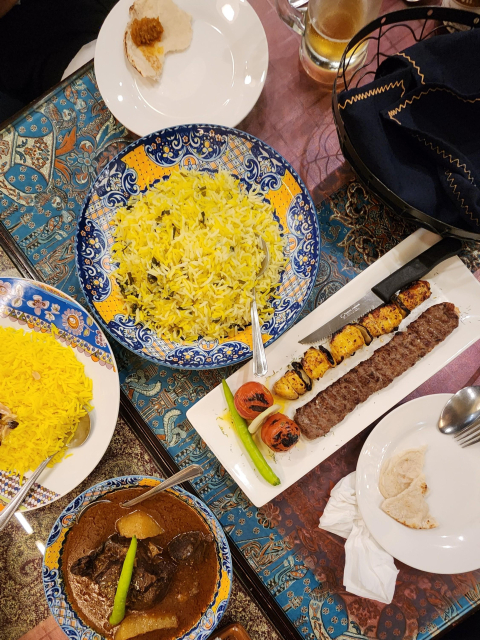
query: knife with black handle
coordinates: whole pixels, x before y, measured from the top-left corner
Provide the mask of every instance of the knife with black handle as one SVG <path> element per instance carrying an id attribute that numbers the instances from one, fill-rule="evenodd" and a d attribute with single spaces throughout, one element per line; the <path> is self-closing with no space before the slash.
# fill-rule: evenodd
<path id="1" fill-rule="evenodd" d="M 322 340 L 328 337 L 347 323 L 355 321 L 381 304 L 389 303 L 394 295 L 400 290 L 429 273 L 433 268 L 445 260 L 458 254 L 463 246 L 461 240 L 451 237 L 443 239 L 398 269 L 372 288 L 367 294 L 344 311 L 312 333 L 298 342 L 302 344 L 311 344 Z"/>

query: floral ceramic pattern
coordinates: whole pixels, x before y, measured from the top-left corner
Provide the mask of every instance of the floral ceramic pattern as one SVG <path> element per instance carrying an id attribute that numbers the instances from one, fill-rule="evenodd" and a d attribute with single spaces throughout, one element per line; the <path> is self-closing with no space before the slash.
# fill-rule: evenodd
<path id="1" fill-rule="evenodd" d="M 152 361 L 183 369 L 209 369 L 239 362 L 251 356 L 251 332 L 249 327 L 234 338 L 208 342 L 201 340 L 187 344 L 169 342 L 126 315 L 120 292 L 113 275 L 115 266 L 111 261 L 110 250 L 113 240 L 111 223 L 117 207 L 126 203 L 130 197 L 146 189 L 160 179 L 168 179 L 171 172 L 179 169 L 226 170 L 239 177 L 247 189 L 256 188 L 274 205 L 276 219 L 287 240 L 286 254 L 288 261 L 282 275 L 279 290 L 280 299 L 273 303 L 275 314 L 262 328 L 268 345 L 290 327 L 301 312 L 314 285 L 320 254 L 320 234 L 315 211 L 311 197 L 291 166 L 268 145 L 245 133 L 224 127 L 207 125 L 188 125 L 163 130 L 136 141 L 110 162 L 96 180 L 85 203 L 78 225 L 76 255 L 78 273 L 85 296 L 105 327 L 122 345 Z"/>
<path id="2" fill-rule="evenodd" d="M 26 301 L 28 305 L 34 309 L 34 313 L 38 316 L 41 316 L 42 310 L 47 309 L 49 305 L 49 301 L 44 301 L 40 295 L 33 295 L 31 300 Z"/>
<path id="3" fill-rule="evenodd" d="M 0 280 L 0 299 L 9 297 L 8 298 L 10 301 L 12 307 L 18 307 L 22 304 L 23 288 L 22 284 L 18 283 L 13 286 L 11 282 L 4 279 L 5 280 Z"/>
<path id="4" fill-rule="evenodd" d="M 43 570 L 43 582 L 48 605 L 53 615 L 64 632 L 70 640 L 100 640 L 101 636 L 86 626 L 73 609 L 67 598 L 61 568 L 62 550 L 66 535 L 75 522 L 76 515 L 90 502 L 118 489 L 142 486 L 154 486 L 158 484 L 158 479 L 142 476 L 126 476 L 105 481 L 87 490 L 72 501 L 63 511 L 53 526 L 46 545 Z M 221 620 L 229 600 L 233 575 L 232 562 L 228 543 L 220 523 L 205 504 L 179 487 L 168 490 L 196 510 L 203 519 L 214 536 L 219 566 L 215 591 L 211 602 L 199 621 L 178 640 L 206 640 Z"/>
<path id="5" fill-rule="evenodd" d="M 74 300 L 55 290 L 40 283 L 19 278 L 4 278 L 0 282 L 0 318 L 8 318 L 19 326 L 26 325 L 39 332 L 52 332 L 51 324 L 56 327 L 56 336 L 61 342 L 73 345 L 80 352 L 90 356 L 92 360 L 110 369 L 114 367 L 111 351 L 101 331 L 88 313 L 81 307 L 75 304 Z"/>
<path id="6" fill-rule="evenodd" d="M 67 309 L 62 315 L 62 324 L 65 329 L 69 331 L 75 335 L 80 335 L 84 326 L 83 314 L 79 311 L 75 309 Z"/>

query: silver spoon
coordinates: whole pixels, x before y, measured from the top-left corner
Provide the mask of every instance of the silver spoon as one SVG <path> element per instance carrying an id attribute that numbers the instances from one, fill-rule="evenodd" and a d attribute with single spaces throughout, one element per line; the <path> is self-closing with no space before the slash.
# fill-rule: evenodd
<path id="1" fill-rule="evenodd" d="M 199 465 L 190 465 L 162 482 L 145 493 L 131 500 L 122 503 L 121 506 L 128 508 L 134 506 L 151 497 L 175 485 L 197 477 L 203 474 L 203 468 Z M 85 505 L 77 514 L 75 519 L 77 523 L 88 509 L 100 503 L 110 503 L 111 501 L 107 499 L 97 499 Z"/>
<path id="2" fill-rule="evenodd" d="M 10 502 L 0 513 L 0 532 L 4 529 L 16 511 L 23 501 L 32 486 L 44 470 L 48 464 L 55 456 L 57 452 L 42 462 L 32 474 L 30 478 L 25 483 L 17 494 Z M 69 449 L 81 446 L 87 439 L 90 433 L 91 427 L 90 415 L 88 413 L 80 419 L 78 425 L 72 438 L 66 446 Z"/>
<path id="3" fill-rule="evenodd" d="M 145 493 L 131 500 L 125 502 L 120 506 L 128 508 L 134 506 L 155 495 L 175 485 L 197 477 L 203 474 L 203 468 L 199 465 L 190 465 L 162 482 Z"/>
<path id="4" fill-rule="evenodd" d="M 459 391 L 448 401 L 443 409 L 438 422 L 438 428 L 442 433 L 452 435 L 457 433 L 469 427 L 480 418 L 480 386 L 471 386 L 463 388 Z"/>
<path id="5" fill-rule="evenodd" d="M 251 305 L 252 338 L 253 362 L 253 371 L 254 375 L 259 377 L 267 375 L 268 366 L 263 343 L 259 320 L 256 299 L 256 291 L 254 286 L 252 290 L 253 297 Z M 256 279 L 260 279 L 268 268 L 270 257 L 268 247 L 265 241 L 261 236 L 256 236 L 260 239 L 261 247 L 265 254 L 261 267 Z"/>

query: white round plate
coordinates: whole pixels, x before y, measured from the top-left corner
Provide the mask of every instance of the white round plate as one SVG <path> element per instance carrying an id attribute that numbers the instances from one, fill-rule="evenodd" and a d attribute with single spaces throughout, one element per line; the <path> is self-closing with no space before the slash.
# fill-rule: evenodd
<path id="1" fill-rule="evenodd" d="M 0 281 L 0 326 L 44 333 L 51 333 L 51 324 L 56 326 L 56 338 L 64 348 L 73 350 L 78 360 L 83 363 L 86 375 L 93 380 L 93 410 L 90 414 L 91 422 L 91 434 L 82 446 L 70 450 L 61 462 L 43 472 L 33 486 L 22 505 L 21 510 L 29 510 L 44 506 L 69 493 L 91 473 L 103 456 L 112 438 L 118 417 L 120 394 L 118 370 L 113 353 L 100 327 L 90 314 L 71 297 L 48 285 L 30 280 L 20 278 L 2 277 Z M 0 508 L 11 500 L 20 488 L 18 476 L 11 476 L 0 470 Z"/>
<path id="2" fill-rule="evenodd" d="M 359 509 L 366 525 L 377 542 L 395 558 L 408 565 L 423 571 L 444 574 L 462 573 L 480 568 L 480 443 L 464 449 L 452 437 L 440 433 L 436 427 L 441 411 L 452 394 L 439 394 L 418 398 L 401 406 L 386 416 L 376 427 L 365 442 L 358 461 L 356 486 Z M 427 445 L 424 470 L 429 491 L 426 496 L 431 514 L 439 523 L 439 527 L 428 530 L 413 530 L 397 522 L 382 511 L 380 507 L 383 499 L 378 487 L 380 469 L 384 461 L 400 451 Z"/>
<path id="3" fill-rule="evenodd" d="M 128 20 L 129 8 L 134 0 L 119 0 L 104 22 L 97 41 L 95 55 L 95 73 L 100 92 L 108 108 L 124 126 L 140 136 L 171 126 L 203 122 L 234 127 L 251 111 L 263 89 L 268 67 L 268 45 L 263 27 L 256 13 L 246 0 L 174 0 L 178 6 L 192 15 L 193 38 L 189 48 L 182 52 L 167 54 L 162 75 L 157 82 L 144 78 L 129 64 L 124 53 L 123 39 Z"/>

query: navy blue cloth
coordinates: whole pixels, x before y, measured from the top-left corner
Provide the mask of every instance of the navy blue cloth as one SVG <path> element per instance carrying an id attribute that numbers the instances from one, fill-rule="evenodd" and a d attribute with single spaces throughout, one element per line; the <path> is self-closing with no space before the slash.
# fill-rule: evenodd
<path id="1" fill-rule="evenodd" d="M 413 46 L 385 60 L 379 67 L 374 81 L 367 85 L 342 92 L 339 97 L 339 105 L 346 130 L 359 156 L 373 173 L 391 190 L 412 206 L 441 221 L 462 229 L 480 233 L 480 28 L 469 31 L 432 37 Z"/>

